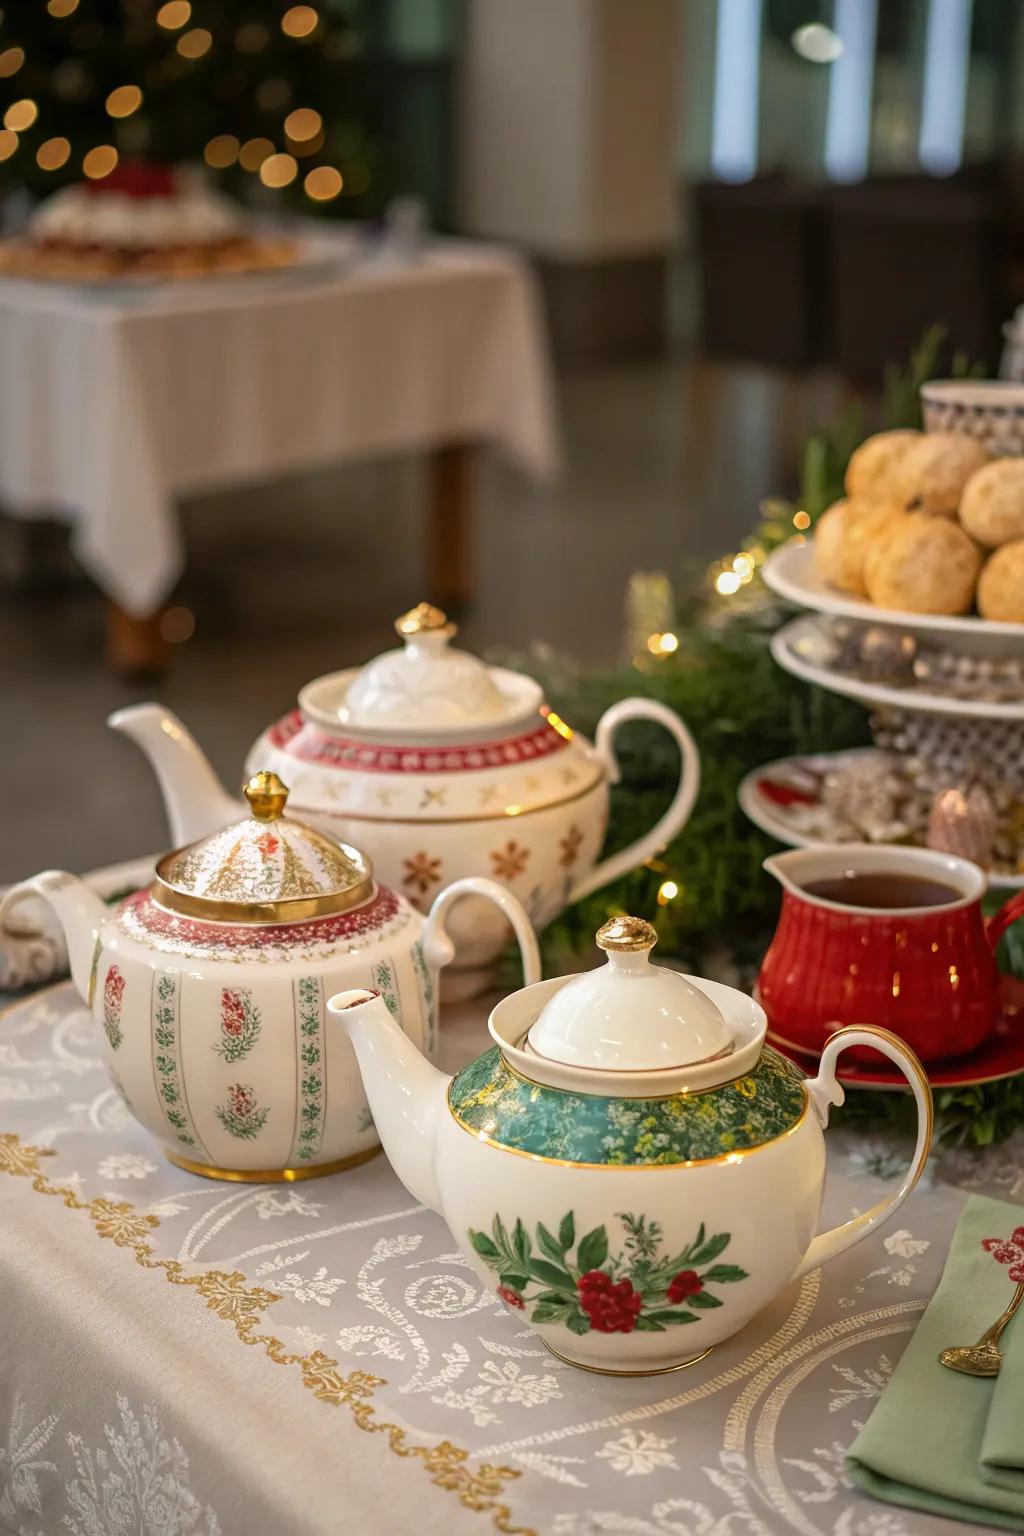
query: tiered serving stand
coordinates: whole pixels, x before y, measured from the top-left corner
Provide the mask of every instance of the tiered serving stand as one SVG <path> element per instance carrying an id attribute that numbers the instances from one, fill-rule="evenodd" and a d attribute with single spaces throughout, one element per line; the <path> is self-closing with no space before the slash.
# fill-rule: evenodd
<path id="1" fill-rule="evenodd" d="M 874 747 L 775 760 L 747 774 L 739 790 L 740 805 L 750 820 L 775 839 L 793 847 L 844 841 L 925 841 L 926 806 L 933 790 L 979 781 L 992 794 L 1000 820 L 996 861 L 989 870 L 990 888 L 1004 893 L 1024 886 L 1024 625 L 890 611 L 830 588 L 816 572 L 811 541 L 794 539 L 772 554 L 763 566 L 764 581 L 776 595 L 807 611 L 778 629 L 770 645 L 775 661 L 793 676 L 858 701 L 870 710 Z M 856 827 L 835 811 L 827 787 L 873 762 L 888 762 L 897 780 L 905 780 L 907 794 L 901 812 L 887 828 L 883 808 L 875 828 Z M 936 1080 L 951 1086 L 1012 1075 L 1024 1067 L 1020 1025 L 1004 1021 L 1005 1028 L 973 1058 L 942 1069 Z M 889 1087 L 887 1072 L 862 1071 L 847 1081 L 865 1087 Z"/>

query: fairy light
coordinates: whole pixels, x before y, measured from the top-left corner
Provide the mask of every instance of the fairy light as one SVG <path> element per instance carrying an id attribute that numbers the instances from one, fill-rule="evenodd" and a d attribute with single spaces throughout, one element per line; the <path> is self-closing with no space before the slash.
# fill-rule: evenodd
<path id="1" fill-rule="evenodd" d="M 668 904 L 678 897 L 680 889 L 677 883 L 673 880 L 669 879 L 661 883 L 657 895 L 658 904 L 663 906 Z"/>
<path id="2" fill-rule="evenodd" d="M 240 145 L 238 138 L 230 134 L 221 134 L 209 140 L 204 149 L 204 161 L 213 169 L 224 169 L 236 163 L 239 157 Z"/>
<path id="3" fill-rule="evenodd" d="M 35 101 L 29 98 L 23 98 L 11 104 L 4 113 L 3 121 L 4 127 L 15 133 L 24 132 L 33 126 L 39 115 L 39 110 Z"/>
<path id="4" fill-rule="evenodd" d="M 648 638 L 646 642 L 647 649 L 655 656 L 670 655 L 677 651 L 679 646 L 679 639 L 673 632 L 654 632 Z"/>
<path id="5" fill-rule="evenodd" d="M 323 120 L 319 112 L 310 108 L 297 108 L 288 114 L 284 123 L 284 130 L 287 137 L 300 143 L 314 138 L 322 132 Z"/>
<path id="6" fill-rule="evenodd" d="M 325 141 L 325 134 L 322 129 L 313 139 L 302 141 L 296 141 L 289 137 L 286 140 L 288 149 L 297 156 L 306 157 L 316 154 L 322 148 Z"/>
<path id="7" fill-rule="evenodd" d="M 266 187 L 277 189 L 287 186 L 294 180 L 298 173 L 298 163 L 292 155 L 284 153 L 274 153 L 264 159 L 259 169 L 260 179 Z"/>
<path id="8" fill-rule="evenodd" d="M 78 6 L 80 0 L 48 0 L 47 10 L 50 15 L 57 19 L 63 19 L 73 14 Z"/>
<path id="9" fill-rule="evenodd" d="M 19 136 L 14 132 L 7 129 L 0 129 L 0 161 L 6 161 L 15 153 L 19 146 Z"/>
<path id="10" fill-rule="evenodd" d="M 207 53 L 212 45 L 213 39 L 212 35 L 206 28 L 192 28 L 180 37 L 176 45 L 177 52 L 183 57 L 189 59 L 198 59 Z"/>
<path id="11" fill-rule="evenodd" d="M 288 9 L 281 18 L 281 27 L 285 35 L 295 39 L 299 39 L 309 36 L 316 28 L 319 22 L 319 15 L 311 5 L 297 5 Z"/>
<path id="12" fill-rule="evenodd" d="M 127 84 L 116 88 L 107 96 L 105 105 L 108 115 L 115 118 L 126 118 L 136 111 L 142 103 L 143 93 L 137 85 Z"/>
<path id="13" fill-rule="evenodd" d="M 45 171 L 55 171 L 67 162 L 70 156 L 71 148 L 70 142 L 63 136 L 51 138 L 43 142 L 39 147 L 36 154 L 36 160 L 39 167 Z"/>
<path id="14" fill-rule="evenodd" d="M 811 519 L 808 513 L 804 510 L 800 510 L 795 513 L 792 519 L 793 526 L 801 532 L 811 526 Z"/>
<path id="15" fill-rule="evenodd" d="M 0 78 L 9 78 L 17 73 L 22 67 L 25 61 L 25 54 L 23 48 L 15 46 L 6 49 L 0 53 Z"/>
<path id="16" fill-rule="evenodd" d="M 319 166 L 307 173 L 303 185 L 305 193 L 311 200 L 319 202 L 330 201 L 341 193 L 344 184 L 342 174 L 334 166 Z"/>
<path id="17" fill-rule="evenodd" d="M 82 168 L 86 177 L 93 180 L 98 180 L 110 175 L 117 165 L 118 161 L 118 153 L 115 147 L 110 145 L 100 145 L 87 152 L 83 159 Z"/>
<path id="18" fill-rule="evenodd" d="M 733 571 L 740 577 L 741 581 L 749 580 L 753 573 L 755 564 L 753 557 L 747 552 L 741 552 L 734 557 L 732 564 Z"/>
<path id="19" fill-rule="evenodd" d="M 714 583 L 715 589 L 720 595 L 727 596 L 732 595 L 737 592 L 741 584 L 741 577 L 733 570 L 720 571 L 715 578 Z"/>
<path id="20" fill-rule="evenodd" d="M 239 162 L 246 171 L 257 172 L 265 160 L 274 153 L 274 144 L 267 138 L 252 138 L 243 144 L 239 154 Z"/>
<path id="21" fill-rule="evenodd" d="M 189 0 L 168 0 L 159 9 L 156 14 L 156 20 L 158 25 L 165 30 L 170 31 L 178 30 L 186 25 L 191 18 L 192 8 Z"/>

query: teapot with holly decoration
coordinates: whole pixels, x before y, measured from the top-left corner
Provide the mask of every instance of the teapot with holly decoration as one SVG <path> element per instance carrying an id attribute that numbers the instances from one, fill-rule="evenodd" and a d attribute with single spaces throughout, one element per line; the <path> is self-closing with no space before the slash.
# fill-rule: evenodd
<path id="1" fill-rule="evenodd" d="M 932 1107 L 928 1081 L 914 1054 L 887 1031 L 864 1027 L 842 1029 L 828 1042 L 813 1080 L 765 1043 L 766 1015 L 756 1002 L 730 987 L 651 965 L 655 929 L 636 917 L 616 917 L 596 935 L 608 962 L 597 970 L 529 985 L 499 1002 L 489 1019 L 493 1047 L 451 1079 L 432 1067 L 395 1025 L 378 992 L 360 988 L 331 998 L 327 1006 L 353 1044 L 384 1151 L 414 1197 L 442 1215 L 474 1271 L 563 1360 L 604 1374 L 648 1374 L 687 1366 L 743 1326 L 787 1284 L 863 1239 L 901 1206 L 920 1175 L 931 1143 Z M 824 1132 L 830 1107 L 844 1098 L 835 1073 L 838 1055 L 851 1045 L 873 1047 L 894 1062 L 910 1082 L 918 1110 L 917 1142 L 910 1167 L 897 1190 L 865 1213 L 816 1236 L 825 1172 Z"/>

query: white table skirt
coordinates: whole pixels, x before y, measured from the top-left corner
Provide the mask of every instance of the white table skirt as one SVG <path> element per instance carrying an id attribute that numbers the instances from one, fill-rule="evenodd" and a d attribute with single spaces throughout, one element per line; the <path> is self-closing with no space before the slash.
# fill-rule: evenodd
<path id="1" fill-rule="evenodd" d="M 365 260 L 338 274 L 287 273 L 118 292 L 9 280 L 0 282 L 0 503 L 20 516 L 63 514 L 73 523 L 75 554 L 106 594 L 133 614 L 148 615 L 168 596 L 184 565 L 182 541 L 174 509 L 175 494 L 266 477 L 313 465 L 468 441 L 491 441 L 540 478 L 552 477 L 559 464 L 548 355 L 536 292 L 527 266 L 510 253 L 467 243 L 445 241 L 411 262 Z"/>

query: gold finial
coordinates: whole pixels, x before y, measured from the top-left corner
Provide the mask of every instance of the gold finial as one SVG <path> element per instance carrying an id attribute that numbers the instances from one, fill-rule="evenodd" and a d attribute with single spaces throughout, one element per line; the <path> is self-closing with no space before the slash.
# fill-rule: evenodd
<path id="1" fill-rule="evenodd" d="M 637 952 L 651 949 L 658 942 L 655 928 L 648 921 L 632 916 L 622 915 L 611 918 L 597 931 L 596 942 L 602 950 L 618 952 Z"/>
<path id="2" fill-rule="evenodd" d="M 397 619 L 394 626 L 398 634 L 403 637 L 412 637 L 420 634 L 442 632 L 452 636 L 457 632 L 457 627 L 449 621 L 446 614 L 438 608 L 422 601 Z"/>
<path id="3" fill-rule="evenodd" d="M 267 822 L 279 819 L 284 811 L 289 792 L 288 788 L 275 772 L 259 771 L 245 785 L 243 791 L 254 819 L 261 822 Z"/>

